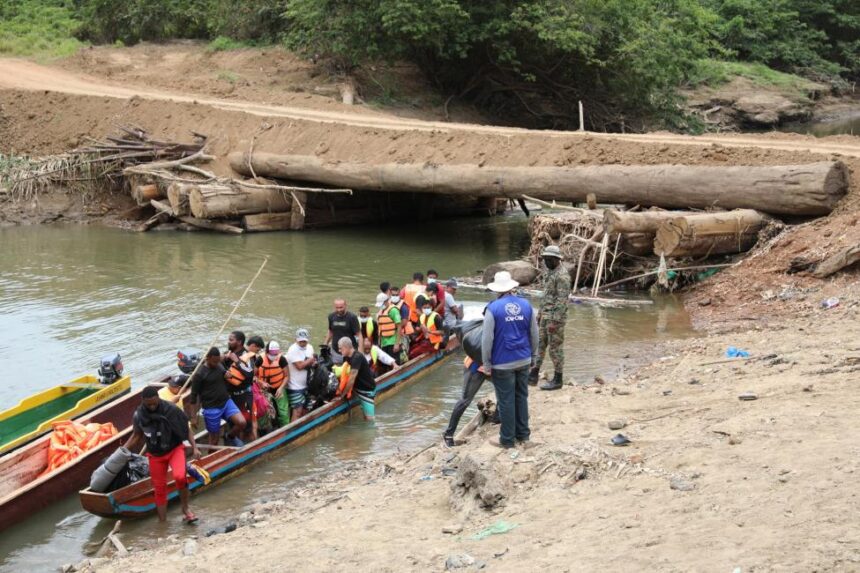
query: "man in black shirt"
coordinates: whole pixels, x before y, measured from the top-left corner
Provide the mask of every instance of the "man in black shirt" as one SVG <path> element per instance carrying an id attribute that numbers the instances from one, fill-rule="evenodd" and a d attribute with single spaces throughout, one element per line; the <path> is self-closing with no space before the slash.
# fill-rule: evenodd
<path id="1" fill-rule="evenodd" d="M 168 495 L 167 486 L 167 470 L 171 468 L 174 482 L 179 493 L 185 523 L 195 523 L 198 519 L 189 508 L 189 492 L 187 486 L 185 448 L 183 442 L 188 440 L 192 448 L 192 457 L 196 459 L 200 456 L 193 434 L 189 429 L 188 418 L 182 410 L 158 397 L 158 388 L 149 385 L 142 391 L 142 402 L 135 412 L 133 419 L 133 434 L 124 446 L 133 451 L 138 449 L 143 441 L 147 447 L 146 454 L 149 460 L 151 482 L 153 487 L 157 512 L 160 521 L 166 521 Z"/>
<path id="2" fill-rule="evenodd" d="M 194 405 L 196 416 L 196 409 L 202 405 L 206 429 L 209 434 L 208 441 L 210 445 L 216 445 L 220 437 L 220 427 L 222 419 L 229 422 L 231 426 L 225 437 L 225 442 L 229 445 L 240 447 L 244 445 L 238 437 L 246 427 L 246 421 L 238 408 L 229 395 L 226 384 L 226 378 L 227 372 L 223 365 L 220 352 L 217 347 L 211 347 L 207 353 L 205 361 L 191 378 L 191 391 L 189 399 L 190 403 Z"/>
<path id="3" fill-rule="evenodd" d="M 354 348 L 357 348 L 362 339 L 360 323 L 356 315 L 348 311 L 346 302 L 342 299 L 336 299 L 334 302 L 334 312 L 328 316 L 328 333 L 326 337 L 325 344 L 330 346 L 333 341 L 336 346 L 343 337 L 350 338 Z M 338 346 L 332 347 L 332 357 L 335 364 L 341 364 L 343 361 L 343 357 L 338 351 Z"/>
<path id="4" fill-rule="evenodd" d="M 340 383 L 338 393 L 350 399 L 354 391 L 359 400 L 365 420 L 372 420 L 375 415 L 375 402 L 376 386 L 375 377 L 369 363 L 362 353 L 356 351 L 349 337 L 342 337 L 338 343 L 339 350 L 345 359 L 340 374 Z"/>

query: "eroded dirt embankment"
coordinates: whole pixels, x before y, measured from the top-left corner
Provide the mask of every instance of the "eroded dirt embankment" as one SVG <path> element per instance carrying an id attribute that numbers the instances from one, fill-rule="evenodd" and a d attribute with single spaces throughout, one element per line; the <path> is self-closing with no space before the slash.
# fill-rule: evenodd
<path id="1" fill-rule="evenodd" d="M 190 138 L 192 130 L 210 135 L 210 150 L 217 158 L 211 167 L 217 174 L 229 174 L 226 156 L 230 151 L 247 150 L 253 137 L 255 151 L 316 154 L 330 161 L 464 163 L 484 165 L 677 164 L 726 165 L 800 164 L 826 159 L 843 160 L 852 172 L 850 193 L 831 216 L 785 233 L 763 254 L 749 260 L 706 283 L 690 307 L 695 317 L 723 325 L 752 317 L 772 317 L 782 311 L 795 312 L 795 304 L 810 304 L 813 300 L 790 295 L 797 290 L 814 298 L 825 283 L 801 276 L 785 274 L 791 258 L 809 253 L 823 257 L 852 242 L 860 198 L 858 176 L 860 165 L 860 143 L 856 137 L 843 136 L 820 139 L 791 134 L 691 137 L 671 134 L 619 135 L 559 132 L 541 132 L 502 127 L 426 121 L 393 116 L 361 106 L 317 106 L 311 98 L 304 107 L 271 105 L 253 101 L 196 99 L 194 95 L 107 84 L 97 79 L 20 61 L 0 60 L 0 79 L 0 99 L 0 149 L 1 153 L 40 155 L 58 153 L 114 131 L 119 124 L 141 125 L 156 136 L 178 140 Z M 130 207 L 125 197 L 107 197 L 97 206 L 66 194 L 59 198 L 43 197 L 38 206 L 6 204 L 0 213 L 7 224 L 29 220 L 53 220 L 57 218 L 89 220 L 124 214 Z M 771 297 L 770 291 L 781 294 L 786 284 L 789 295 Z M 836 278 L 836 290 L 848 278 Z"/>

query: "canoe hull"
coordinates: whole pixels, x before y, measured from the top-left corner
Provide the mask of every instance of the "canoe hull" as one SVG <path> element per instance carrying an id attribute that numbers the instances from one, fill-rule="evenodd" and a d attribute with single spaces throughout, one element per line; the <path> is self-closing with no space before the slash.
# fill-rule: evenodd
<path id="1" fill-rule="evenodd" d="M 134 411 L 140 403 L 139 390 L 112 401 L 86 416 L 78 419 L 79 423 L 112 423 L 119 431 L 117 435 L 47 475 L 40 475 L 47 466 L 47 452 L 50 440 L 50 434 L 39 438 L 29 444 L 0 457 L 0 514 L 3 518 L 0 522 L 0 531 L 22 521 L 34 513 L 77 491 L 88 484 L 92 473 L 131 433 L 131 422 Z"/>
<path id="2" fill-rule="evenodd" d="M 241 473 L 257 462 L 290 451 L 347 421 L 353 408 L 360 408 L 357 398 L 350 401 L 339 399 L 331 402 L 295 422 L 268 434 L 241 448 L 225 448 L 202 457 L 199 462 L 210 474 L 212 481 L 207 487 L 198 482 L 189 482 L 189 489 L 195 494 L 205 490 Z M 103 517 L 124 518 L 144 517 L 155 512 L 154 494 L 148 478 L 107 494 L 91 492 L 87 489 L 80 492 L 81 505 L 86 511 Z M 447 354 L 459 345 L 454 338 L 446 351 L 421 356 L 403 365 L 398 371 L 389 373 L 377 380 L 377 402 L 386 399 L 416 382 L 422 376 L 440 364 Z M 168 485 L 168 500 L 178 499 L 178 493 L 172 481 Z"/>
<path id="3" fill-rule="evenodd" d="M 44 391 L 23 400 L 16 406 L 0 413 L 0 454 L 4 454 L 22 446 L 51 431 L 53 422 L 73 419 L 91 412 L 129 392 L 131 387 L 130 377 L 126 376 L 109 385 L 101 385 L 96 376 L 83 376 L 70 382 Z M 46 411 L 46 416 L 31 424 L 27 424 L 28 429 L 24 432 L 8 427 L 17 425 L 16 419 L 30 415 L 34 417 L 39 409 Z M 52 411 L 51 404 L 63 402 L 69 395 L 88 387 L 96 388 L 96 391 L 88 395 L 83 395 L 68 406 Z"/>

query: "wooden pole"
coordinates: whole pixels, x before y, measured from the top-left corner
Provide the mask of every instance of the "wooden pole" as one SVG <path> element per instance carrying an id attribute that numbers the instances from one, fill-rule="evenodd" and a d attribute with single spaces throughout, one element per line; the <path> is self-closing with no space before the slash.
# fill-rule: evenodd
<path id="1" fill-rule="evenodd" d="M 583 104 L 581 100 L 578 101 L 579 119 L 579 132 L 585 132 L 584 117 L 584 111 Z"/>

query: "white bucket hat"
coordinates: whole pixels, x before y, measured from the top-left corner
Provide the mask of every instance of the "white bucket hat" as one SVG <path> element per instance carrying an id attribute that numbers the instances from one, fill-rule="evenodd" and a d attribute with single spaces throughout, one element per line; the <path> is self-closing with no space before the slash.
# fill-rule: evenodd
<path id="1" fill-rule="evenodd" d="M 377 294 L 375 306 L 378 308 L 384 307 L 386 303 L 389 299 L 389 294 L 380 292 L 381 293 Z"/>
<path id="2" fill-rule="evenodd" d="M 508 292 L 518 287 L 519 283 L 512 279 L 510 272 L 506 271 L 502 271 L 495 273 L 493 282 L 487 285 L 492 292 L 503 293 Z"/>

